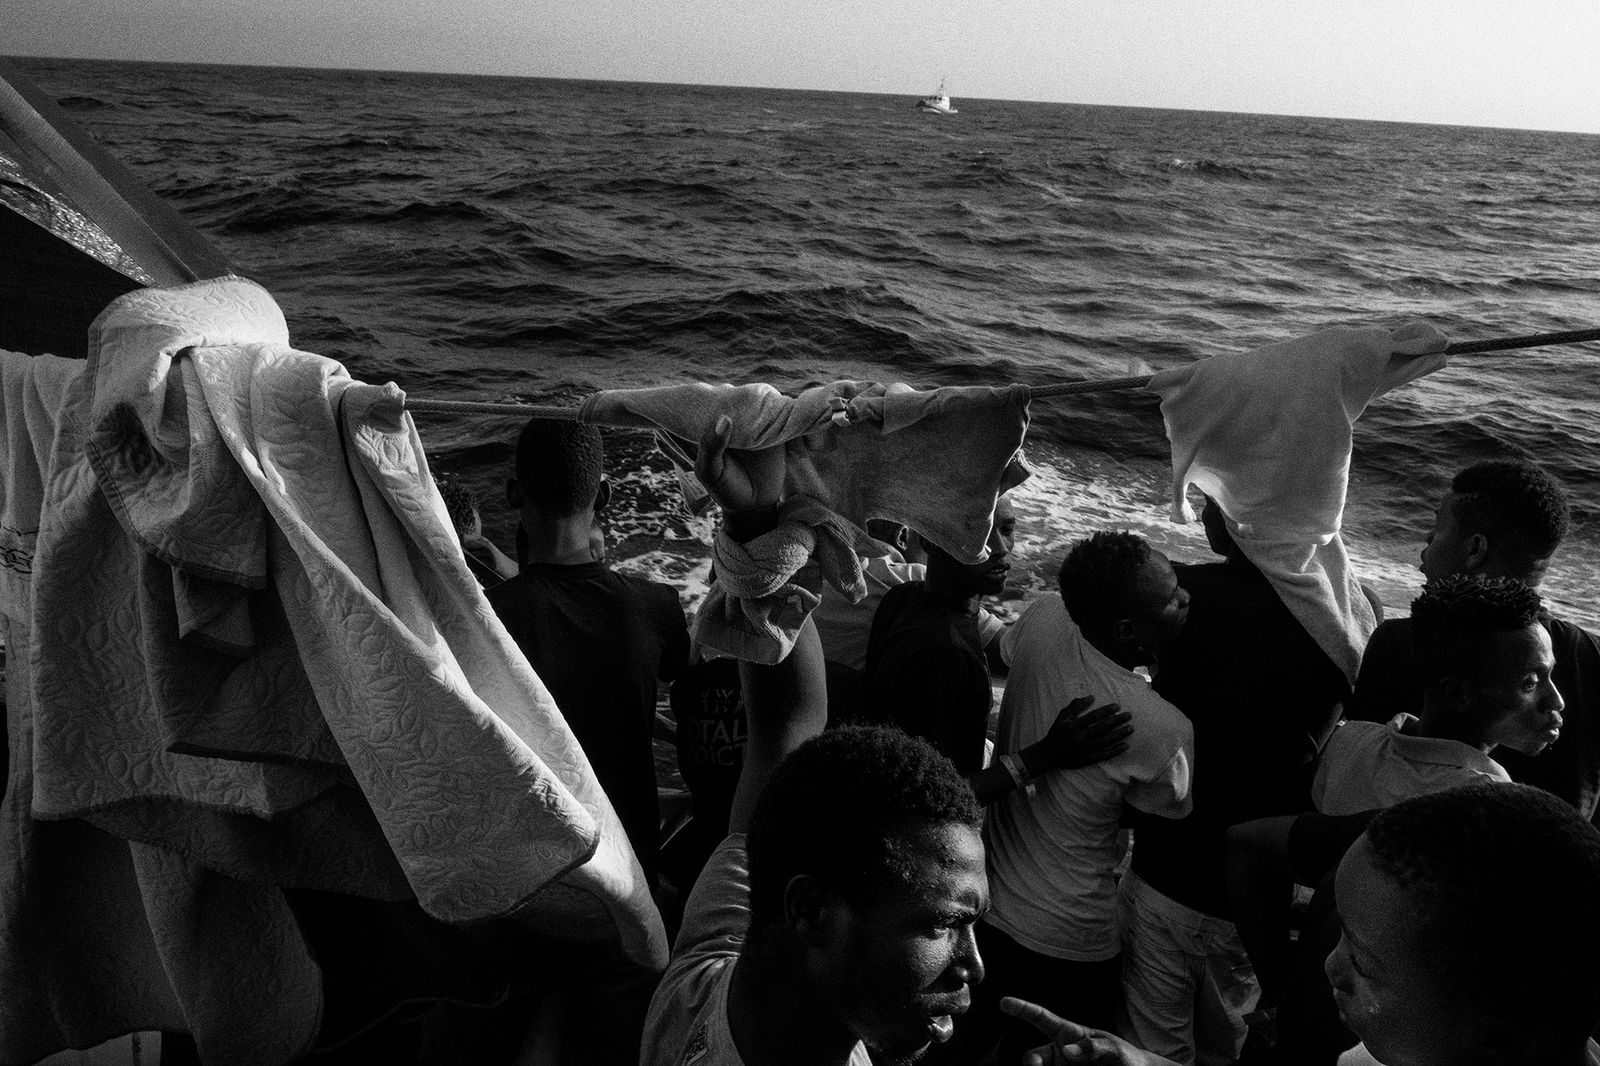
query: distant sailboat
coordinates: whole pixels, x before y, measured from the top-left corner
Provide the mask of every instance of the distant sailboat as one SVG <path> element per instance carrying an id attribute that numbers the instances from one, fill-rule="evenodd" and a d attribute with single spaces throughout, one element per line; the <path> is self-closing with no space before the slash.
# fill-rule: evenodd
<path id="1" fill-rule="evenodd" d="M 947 114 L 956 114 L 958 110 L 951 106 L 950 98 L 945 89 L 944 81 L 942 78 L 936 94 L 921 98 L 916 106 L 919 110 L 936 113 Z"/>

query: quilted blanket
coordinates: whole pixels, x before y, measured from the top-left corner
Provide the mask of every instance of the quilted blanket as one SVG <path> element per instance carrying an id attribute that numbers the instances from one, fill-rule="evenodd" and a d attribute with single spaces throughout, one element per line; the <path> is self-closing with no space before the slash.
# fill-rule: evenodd
<path id="1" fill-rule="evenodd" d="M 43 459 L 37 541 L 28 579 L 5 597 L 13 654 L 29 658 L 8 680 L 13 751 L 0 863 L 0 1061 L 29 1058 L 137 1028 L 188 1028 L 206 1061 L 280 1063 L 304 1052 L 316 1035 L 320 997 L 315 964 L 283 897 L 285 889 L 323 889 L 381 900 L 415 899 L 430 916 L 449 923 L 513 922 L 519 930 L 603 945 L 649 970 L 665 965 L 665 934 L 623 830 L 552 698 L 494 615 L 463 559 L 398 388 L 355 383 L 336 362 L 291 348 L 280 310 L 259 285 L 235 277 L 120 297 L 91 328 L 89 361 L 64 387 L 52 441 L 27 437 Z"/>

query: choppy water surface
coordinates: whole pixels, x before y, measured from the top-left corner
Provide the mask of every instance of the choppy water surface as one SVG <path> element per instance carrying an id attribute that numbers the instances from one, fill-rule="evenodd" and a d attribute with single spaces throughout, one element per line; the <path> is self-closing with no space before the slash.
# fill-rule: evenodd
<path id="1" fill-rule="evenodd" d="M 1600 140 L 1592 136 L 1226 114 L 962 100 L 958 116 L 919 114 L 904 97 L 520 79 L 26 60 L 22 66 L 79 121 L 278 297 L 299 347 L 341 359 L 359 379 L 397 381 L 416 396 L 567 401 L 600 388 L 699 380 L 770 381 L 783 387 L 842 377 L 953 385 L 1123 375 L 1283 339 L 1331 324 L 1426 316 L 1459 341 L 1600 325 Z M 1353 558 L 1391 604 L 1404 605 L 1419 584 L 1413 566 L 1436 499 L 1454 469 L 1480 458 L 1519 453 L 1546 463 L 1574 492 L 1578 523 L 1546 588 L 1565 615 L 1596 626 L 1591 590 L 1600 560 L 1600 349 L 1590 346 L 1471 358 L 1378 401 L 1358 426 L 1346 533 Z M 1168 460 L 1154 402 L 1127 394 L 1036 403 L 1029 450 L 1039 475 L 1019 491 L 1023 529 L 1011 601 L 1048 587 L 1064 544 L 1094 527 L 1141 529 L 1182 557 L 1204 555 L 1198 529 L 1170 526 L 1163 513 Z M 641 436 L 610 438 L 619 498 L 610 518 L 614 557 L 699 595 L 707 528 L 678 511 L 666 465 Z M 486 527 L 509 547 L 512 516 L 499 504 L 515 419 L 418 415 L 435 466 L 464 477 L 484 494 Z"/>

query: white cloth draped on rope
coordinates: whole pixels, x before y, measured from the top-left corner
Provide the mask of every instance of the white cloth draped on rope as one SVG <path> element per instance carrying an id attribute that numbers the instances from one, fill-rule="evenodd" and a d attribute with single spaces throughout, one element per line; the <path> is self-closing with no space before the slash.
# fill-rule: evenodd
<path id="1" fill-rule="evenodd" d="M 729 545 L 718 549 L 720 558 L 766 570 L 765 576 L 749 575 L 749 589 L 767 583 L 773 594 L 746 599 L 715 582 L 697 619 L 696 639 L 705 646 L 739 657 L 774 663 L 785 656 L 804 617 L 816 603 L 816 590 L 785 567 L 803 560 L 808 538 L 821 547 L 824 576 L 853 602 L 864 594 L 858 557 L 887 555 L 892 549 L 870 537 L 862 526 L 873 517 L 906 525 L 960 561 L 970 563 L 983 559 L 996 497 L 1029 476 L 1021 452 L 1028 424 L 1028 387 L 949 387 L 920 392 L 902 384 L 835 382 L 788 397 L 769 385 L 689 385 L 599 392 L 584 402 L 579 419 L 592 424 L 657 429 L 668 454 L 675 455 L 691 506 L 704 495 L 686 469 L 693 445 L 725 414 L 732 420 L 729 448 L 749 450 L 785 447 L 785 523 L 769 542 L 747 545 L 760 559 L 739 559 Z"/>
<path id="2" fill-rule="evenodd" d="M 5 357 L 4 514 L 11 529 L 39 528 L 33 560 L 0 584 L 13 664 L 9 684 L 13 769 L 0 845 L 0 1060 L 22 1061 L 144 1027 L 193 1031 L 205 1060 L 275 1064 L 305 1053 L 320 1021 L 318 970 L 281 895 L 284 888 L 315 888 L 381 900 L 415 899 L 429 916 L 455 924 L 497 919 L 557 940 L 589 942 L 658 971 L 666 961 L 664 929 L 622 828 L 561 713 L 468 572 L 398 389 L 356 383 L 333 361 L 292 349 L 279 308 L 258 285 L 232 278 L 120 297 L 92 327 L 89 360 L 65 385 L 57 433 L 27 405 L 48 406 L 58 362 Z M 90 881 L 114 916 L 74 912 Z M 25 475 L 29 448 L 39 459 L 40 494 Z M 92 835 L 97 844 L 52 845 L 65 832 Z"/>
<path id="3" fill-rule="evenodd" d="M 1250 352 L 1217 356 L 1157 374 L 1147 388 L 1158 395 L 1172 451 L 1172 518 L 1190 522 L 1195 517 L 1185 495 L 1192 484 L 1216 500 L 1227 518 L 1229 531 L 1248 559 L 1264 573 L 1289 609 L 1354 684 L 1364 646 L 1377 621 L 1350 567 L 1340 533 L 1348 483 L 1353 423 L 1376 396 L 1445 366 L 1446 338 L 1429 324 L 1415 321 L 1393 331 L 1381 328 L 1336 328 Z"/>

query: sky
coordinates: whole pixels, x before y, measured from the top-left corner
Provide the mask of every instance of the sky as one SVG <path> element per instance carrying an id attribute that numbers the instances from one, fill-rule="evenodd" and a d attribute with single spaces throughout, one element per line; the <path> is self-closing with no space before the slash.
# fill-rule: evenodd
<path id="1" fill-rule="evenodd" d="M 918 96 L 931 93 L 943 77 L 952 97 L 1049 101 L 1375 119 L 1600 133 L 1600 0 L 854 0 L 401 0 L 2 0 L 0 54 L 475 73 L 876 92 Z"/>

